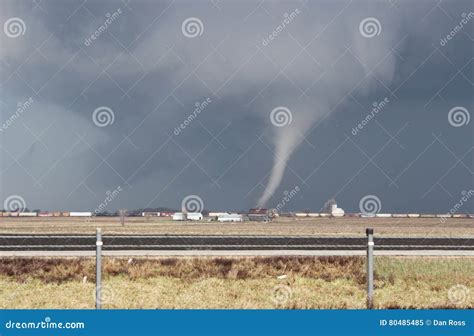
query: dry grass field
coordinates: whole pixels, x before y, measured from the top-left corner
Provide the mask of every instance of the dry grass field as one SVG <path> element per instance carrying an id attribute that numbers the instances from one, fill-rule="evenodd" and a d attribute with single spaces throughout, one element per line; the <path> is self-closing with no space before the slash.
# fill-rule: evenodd
<path id="1" fill-rule="evenodd" d="M 30 218 L 22 217 L 0 217 L 0 234 L 11 233 L 61 233 L 66 234 L 81 233 L 94 234 L 97 227 L 102 227 L 104 234 L 195 234 L 204 235 L 221 234 L 238 235 L 242 234 L 281 235 L 365 235 L 366 227 L 374 227 L 376 235 L 415 236 L 470 236 L 474 237 L 474 218 L 452 218 L 443 223 L 439 218 L 298 218 L 280 218 L 268 223 L 249 222 L 239 223 L 193 222 L 174 222 L 169 219 L 158 218 L 132 217 L 126 218 L 125 226 L 121 226 L 119 217 L 94 217 L 90 218 L 72 217 L 34 217 Z"/>
<path id="2" fill-rule="evenodd" d="M 103 308 L 245 308 L 249 309 L 258 308 L 308 309 L 313 308 L 365 308 L 365 260 L 359 257 L 281 257 L 261 258 L 151 258 L 129 259 L 105 258 L 103 281 Z M 474 257 L 419 258 L 415 257 L 376 257 L 375 270 L 375 308 L 474 308 Z M 3 258 L 0 262 L 0 308 L 94 308 L 94 297 L 95 265 L 93 259 L 87 258 L 58 259 L 36 258 Z"/>

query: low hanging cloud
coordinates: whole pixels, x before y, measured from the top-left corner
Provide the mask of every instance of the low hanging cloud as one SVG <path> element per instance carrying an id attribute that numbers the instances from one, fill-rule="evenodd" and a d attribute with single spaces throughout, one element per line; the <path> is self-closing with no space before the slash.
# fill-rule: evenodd
<path id="1" fill-rule="evenodd" d="M 360 86 L 359 91 L 367 90 L 376 75 L 382 82 L 390 82 L 394 67 L 393 56 L 389 54 L 383 66 L 371 70 L 371 65 L 381 60 L 389 51 L 397 36 L 396 25 L 384 16 L 384 30 L 373 39 L 363 35 L 358 27 L 368 12 L 348 3 L 336 22 L 330 25 L 330 29 L 315 18 L 322 18 L 335 12 L 333 6 L 318 7 L 318 14 L 308 8 L 299 9 L 297 2 L 287 5 L 269 4 L 276 17 L 281 19 L 276 28 L 270 19 L 265 22 L 250 18 L 243 24 L 242 17 L 224 15 L 211 17 L 203 6 L 192 6 L 192 11 L 202 24 L 195 40 L 182 32 L 182 25 L 188 20 L 187 15 L 191 10 L 179 2 L 164 15 L 149 34 L 133 45 L 132 55 L 126 53 L 116 54 L 120 48 L 109 39 L 105 39 L 106 30 L 93 43 L 106 50 L 97 60 L 100 65 L 116 60 L 113 75 L 124 83 L 139 73 L 161 72 L 164 76 L 159 82 L 177 83 L 189 73 L 189 68 L 199 65 L 198 77 L 212 89 L 223 90 L 218 92 L 221 102 L 248 96 L 248 91 L 255 87 L 261 87 L 273 79 L 279 71 L 291 65 L 283 74 L 297 78 L 303 88 L 310 88 L 315 82 L 314 73 L 305 70 L 305 65 L 295 60 L 295 50 L 285 45 L 308 44 L 312 51 L 304 50 L 297 54 L 305 55 L 310 53 L 309 58 L 319 69 L 320 78 L 317 82 L 317 88 L 308 92 L 302 97 L 295 94 L 281 94 L 269 95 L 250 104 L 243 113 L 259 115 L 262 122 L 272 129 L 272 139 L 275 150 L 274 160 L 267 186 L 258 202 L 258 206 L 264 206 L 280 184 L 285 172 L 285 167 L 294 151 L 314 124 L 332 110 L 340 99 L 352 89 L 358 81 L 372 73 L 369 81 Z M 50 42 L 53 47 L 45 59 L 35 58 L 35 62 L 62 64 L 75 55 L 74 51 L 68 48 L 54 35 Z M 71 75 L 89 79 L 97 74 L 88 65 L 89 60 L 80 53 L 71 64 Z M 293 121 L 283 127 L 275 127 L 270 121 L 270 112 L 279 105 L 288 107 Z M 218 52 L 224 55 L 225 61 L 199 63 L 203 56 L 211 53 L 208 40 L 223 43 Z M 6 60 L 22 54 L 24 46 L 16 44 L 4 50 Z M 90 39 L 90 32 L 98 29 L 92 23 L 80 30 L 80 35 L 71 36 L 73 40 L 82 41 L 83 35 Z M 166 52 L 166 46 L 172 46 L 173 52 L 181 57 L 167 57 L 157 65 L 153 56 Z M 35 17 L 36 35 L 47 35 L 45 23 Z M 284 92 L 289 84 L 282 76 L 273 83 L 279 91 Z M 253 59 L 270 59 L 276 66 L 262 68 Z M 270 45 L 260 38 L 271 31 L 279 31 Z M 110 26 L 118 25 L 130 15 L 125 9 L 120 9 L 120 16 Z M 233 72 L 232 82 L 242 85 L 228 85 L 232 90 L 222 86 Z M 241 65 L 244 61 L 248 61 L 242 71 L 234 72 L 235 65 Z M 372 16 L 382 16 L 384 11 L 371 11 Z M 238 11 L 246 10 L 245 6 L 231 5 Z M 134 61 L 135 57 L 142 61 L 138 67 Z"/>

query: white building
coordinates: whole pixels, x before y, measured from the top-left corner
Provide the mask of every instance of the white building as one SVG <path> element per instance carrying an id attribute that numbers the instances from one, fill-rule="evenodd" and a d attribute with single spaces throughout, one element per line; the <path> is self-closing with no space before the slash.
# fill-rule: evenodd
<path id="1" fill-rule="evenodd" d="M 209 217 L 217 217 L 228 214 L 225 212 L 209 212 Z"/>
<path id="2" fill-rule="evenodd" d="M 37 213 L 35 212 L 20 212 L 18 215 L 18 216 L 23 217 L 33 217 L 37 216 Z"/>
<path id="3" fill-rule="evenodd" d="M 338 204 L 332 204 L 331 207 L 331 215 L 334 217 L 343 217 L 345 213 L 345 212 L 342 208 L 338 208 L 337 205 Z"/>
<path id="4" fill-rule="evenodd" d="M 181 212 L 177 212 L 172 215 L 172 220 L 179 221 L 190 220 L 195 221 L 204 219 L 202 213 L 194 212 L 187 213 L 186 215 Z"/>
<path id="5" fill-rule="evenodd" d="M 72 217 L 88 217 L 92 216 L 92 213 L 90 212 L 70 212 L 69 216 L 70 215 Z"/>
<path id="6" fill-rule="evenodd" d="M 203 216 L 202 213 L 192 212 L 191 213 L 187 213 L 187 220 L 203 220 Z"/>
<path id="7" fill-rule="evenodd" d="M 142 216 L 145 217 L 160 217 L 161 215 L 161 213 L 159 212 L 142 212 Z"/>
<path id="8" fill-rule="evenodd" d="M 229 213 L 225 213 L 220 215 L 219 215 L 217 220 L 219 221 L 217 222 L 243 222 L 243 216 L 239 214 L 234 213 L 228 214 Z"/>

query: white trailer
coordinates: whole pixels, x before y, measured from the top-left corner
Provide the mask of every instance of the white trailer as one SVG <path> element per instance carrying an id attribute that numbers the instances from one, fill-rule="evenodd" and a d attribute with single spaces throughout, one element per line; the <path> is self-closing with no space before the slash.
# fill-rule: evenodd
<path id="1" fill-rule="evenodd" d="M 69 216 L 74 217 L 91 217 L 92 215 L 92 213 L 90 212 L 70 212 Z"/>
<path id="2" fill-rule="evenodd" d="M 216 217 L 227 214 L 226 212 L 209 212 L 209 217 Z"/>
<path id="3" fill-rule="evenodd" d="M 187 220 L 197 221 L 202 220 L 203 220 L 203 216 L 202 213 L 194 212 L 190 212 L 192 213 L 187 213 Z"/>
<path id="4" fill-rule="evenodd" d="M 295 213 L 295 216 L 298 217 L 308 217 L 308 213 Z"/>
<path id="5" fill-rule="evenodd" d="M 408 216 L 408 214 L 404 214 L 399 213 L 395 214 L 392 214 L 392 217 L 395 218 L 407 218 Z"/>
<path id="6" fill-rule="evenodd" d="M 230 214 L 226 213 L 219 216 L 218 217 L 218 222 L 243 222 L 243 216 L 239 214 L 234 214 L 236 213 Z"/>
<path id="7" fill-rule="evenodd" d="M 202 213 L 193 212 L 185 214 L 184 214 L 181 212 L 177 212 L 172 215 L 172 220 L 179 221 L 189 220 L 193 221 L 202 220 L 203 218 L 203 217 Z"/>
<path id="8" fill-rule="evenodd" d="M 183 221 L 185 217 L 183 213 L 179 212 L 174 212 L 172 216 L 172 220 L 177 221 Z"/>
<path id="9" fill-rule="evenodd" d="M 337 208 L 332 210 L 331 215 L 334 217 L 344 217 L 345 213 L 345 211 L 344 210 L 340 208 Z"/>
<path id="10" fill-rule="evenodd" d="M 159 212 L 142 212 L 142 216 L 145 217 L 160 217 L 161 215 L 161 213 Z"/>
<path id="11" fill-rule="evenodd" d="M 23 217 L 36 217 L 37 215 L 37 213 L 35 212 L 20 212 L 18 215 L 18 216 Z"/>

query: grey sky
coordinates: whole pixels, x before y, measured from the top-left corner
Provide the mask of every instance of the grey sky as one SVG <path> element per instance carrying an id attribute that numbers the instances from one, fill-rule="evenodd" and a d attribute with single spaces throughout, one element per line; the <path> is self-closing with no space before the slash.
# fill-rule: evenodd
<path id="1" fill-rule="evenodd" d="M 359 201 L 366 195 L 378 196 L 383 212 L 448 212 L 474 185 L 474 122 L 450 120 L 448 111 L 470 119 L 474 110 L 473 96 L 474 72 L 474 6 L 472 1 L 298 1 L 273 2 L 249 1 L 40 1 L 1 1 L 0 8 L 1 123 L 0 142 L 1 201 L 13 195 L 21 196 L 29 208 L 93 211 L 117 185 L 123 189 L 110 205 L 108 209 L 168 206 L 178 208 L 187 195 L 199 195 L 206 209 L 238 210 L 256 206 L 269 180 L 274 162 L 284 162 L 281 179 L 274 177 L 276 189 L 265 205 L 276 206 L 295 185 L 301 189 L 282 210 L 319 210 L 331 196 L 347 211 L 359 212 Z M 278 128 L 271 122 L 271 111 L 280 106 L 290 110 L 291 124 Z M 113 123 L 100 128 L 94 123 L 93 114 L 98 107 L 107 107 L 113 112 Z M 385 104 L 362 129 L 352 130 L 370 114 L 374 103 L 386 100 Z M 20 33 L 7 30 L 10 18 L 20 18 Z M 186 19 L 197 18 L 197 31 L 183 29 Z M 360 24 L 366 19 L 375 24 L 375 32 L 363 29 Z M 458 212 L 474 212 L 472 198 Z M 33 102 L 20 113 L 17 106 L 32 97 Z M 107 27 L 99 28 L 109 16 L 113 18 Z M 201 112 L 192 111 L 208 99 Z M 186 127 L 179 127 L 186 119 L 191 120 Z M 440 41 L 451 33 L 452 39 Z M 86 40 L 95 33 L 96 40 Z"/>

